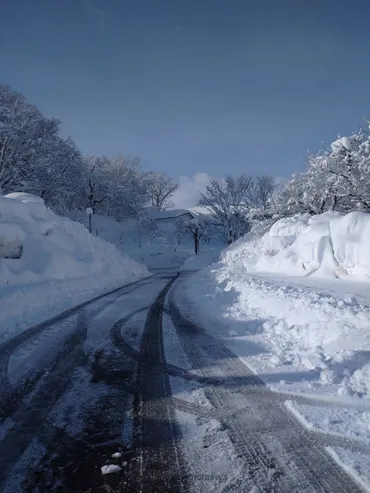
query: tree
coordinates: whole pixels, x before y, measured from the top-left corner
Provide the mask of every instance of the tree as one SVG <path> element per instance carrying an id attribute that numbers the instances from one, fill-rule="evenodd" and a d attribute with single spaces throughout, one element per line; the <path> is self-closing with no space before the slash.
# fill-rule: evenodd
<path id="1" fill-rule="evenodd" d="M 158 234 L 160 230 L 159 224 L 157 220 L 152 217 L 148 211 L 143 211 L 138 217 L 136 221 L 136 228 L 140 231 L 139 235 L 142 239 L 148 241 L 152 243 L 154 239 Z"/>
<path id="2" fill-rule="evenodd" d="M 167 209 L 170 205 L 169 199 L 173 194 L 179 187 L 179 184 L 172 181 L 169 177 L 162 173 L 149 173 L 146 177 L 146 184 L 149 197 L 153 208 L 159 211 Z"/>
<path id="3" fill-rule="evenodd" d="M 87 200 L 86 207 L 92 207 L 95 213 L 108 214 L 114 215 L 120 219 L 127 217 L 137 217 L 143 209 L 147 201 L 146 188 L 144 180 L 144 175 L 141 171 L 140 162 L 139 158 L 127 158 L 121 155 L 112 157 L 102 156 L 89 156 L 85 157 L 86 174 L 86 189 Z"/>
<path id="4" fill-rule="evenodd" d="M 12 91 L 8 86 L 0 85 L 0 187 L 4 194 L 16 190 L 25 190 L 28 183 L 34 184 L 36 177 L 34 171 L 46 157 L 52 155 L 54 142 L 58 135 L 59 125 L 58 120 L 45 118 L 36 107 L 28 103 L 22 94 Z"/>
<path id="5" fill-rule="evenodd" d="M 307 169 L 303 172 L 294 175 L 284 186 L 279 198 L 281 213 L 286 214 L 294 214 L 298 212 L 307 212 L 311 214 L 318 214 L 330 210 L 336 210 L 346 212 L 357 210 L 370 211 L 370 136 L 364 132 L 360 131 L 348 137 L 339 138 L 331 144 L 330 150 L 322 150 L 315 155 L 309 155 Z"/>
<path id="6" fill-rule="evenodd" d="M 64 139 L 59 136 L 59 124 L 57 120 L 44 117 L 36 107 L 28 103 L 22 94 L 12 91 L 8 86 L 0 85 L 0 188 L 4 194 L 14 191 L 25 191 L 37 194 L 44 198 L 46 204 L 60 211 L 78 207 L 82 191 L 82 159 L 80 153 L 71 139 Z"/>
<path id="7" fill-rule="evenodd" d="M 182 235 L 190 234 L 193 240 L 194 244 L 194 251 L 197 256 L 199 252 L 199 246 L 201 237 L 203 233 L 202 223 L 198 218 L 194 218 L 189 220 L 179 219 L 177 222 L 177 228 L 179 231 L 178 236 Z"/>
<path id="8" fill-rule="evenodd" d="M 131 217 L 137 217 L 144 209 L 147 203 L 147 195 L 145 179 L 145 175 L 142 171 L 140 158 L 136 157 L 126 157 L 122 155 L 118 155 L 113 157 L 108 158 L 108 165 L 111 173 L 110 192 L 109 196 L 110 212 L 120 219 Z"/>
<path id="9" fill-rule="evenodd" d="M 251 200 L 253 205 L 265 211 L 270 203 L 273 194 L 276 188 L 276 183 L 274 178 L 270 176 L 263 175 L 257 177 L 252 188 L 251 193 Z"/>
<path id="10" fill-rule="evenodd" d="M 85 192 L 83 185 L 84 178 L 84 168 L 81 154 L 74 143 L 70 138 L 64 139 L 58 136 L 54 140 L 49 153 L 40 158 L 38 165 L 33 171 L 33 178 L 27 182 L 26 187 L 28 191 L 40 195 L 45 201 L 45 203 L 56 211 L 63 213 L 67 211 L 80 209 L 86 203 Z"/>
<path id="11" fill-rule="evenodd" d="M 228 244 L 230 244 L 248 231 L 249 227 L 246 215 L 250 208 L 253 184 L 252 178 L 243 175 L 236 178 L 229 176 L 224 180 L 212 180 L 210 184 L 206 187 L 206 192 L 200 198 L 199 205 L 205 206 L 218 221 L 219 225 L 224 229 Z"/>
<path id="12" fill-rule="evenodd" d="M 86 202 L 86 207 L 92 208 L 95 214 L 98 213 L 102 213 L 107 210 L 105 206 L 108 201 L 109 194 L 110 180 L 109 170 L 107 164 L 105 156 L 85 156 L 84 160 L 85 166 Z"/>

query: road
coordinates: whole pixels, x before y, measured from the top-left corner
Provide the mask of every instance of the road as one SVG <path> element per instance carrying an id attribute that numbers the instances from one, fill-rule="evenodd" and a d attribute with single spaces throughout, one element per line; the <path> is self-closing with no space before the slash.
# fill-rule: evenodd
<path id="1" fill-rule="evenodd" d="M 325 451 L 326 438 L 304 430 L 285 408 L 282 397 L 271 392 L 221 341 L 191 322 L 190 315 L 181 313 L 176 305 L 176 287 L 182 281 L 175 272 L 163 271 L 72 309 L 5 342 L 0 347 L 0 491 L 5 493 L 82 492 L 195 492 L 199 491 L 234 492 L 301 492 L 354 493 L 362 491 L 343 470 L 338 467 Z M 120 472 L 102 476 L 101 467 L 108 464 L 119 466 Z M 120 457 L 111 458 L 117 451 Z"/>

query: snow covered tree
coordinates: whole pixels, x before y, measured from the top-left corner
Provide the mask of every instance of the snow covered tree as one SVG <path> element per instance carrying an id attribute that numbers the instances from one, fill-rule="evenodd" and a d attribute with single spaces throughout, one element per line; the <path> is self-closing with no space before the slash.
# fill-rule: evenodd
<path id="1" fill-rule="evenodd" d="M 52 153 L 52 147 L 57 136 L 59 124 L 57 120 L 45 118 L 36 107 L 28 103 L 22 94 L 12 91 L 8 86 L 0 85 L 0 187 L 4 194 L 16 190 L 26 190 L 27 183 L 35 181 L 34 170 L 40 165 L 40 161 Z"/>
<path id="2" fill-rule="evenodd" d="M 169 200 L 175 191 L 179 188 L 179 184 L 172 181 L 169 177 L 162 173 L 157 173 L 151 172 L 146 175 L 145 180 L 146 185 L 148 194 L 150 199 L 151 205 L 154 209 L 159 211 L 164 210 L 171 206 L 171 204 Z"/>
<path id="3" fill-rule="evenodd" d="M 274 178 L 266 175 L 257 176 L 253 185 L 250 196 L 253 206 L 262 209 L 264 212 L 270 204 L 271 199 L 274 192 L 276 188 L 276 183 Z"/>
<path id="4" fill-rule="evenodd" d="M 138 216 L 135 222 L 135 226 L 134 239 L 141 248 L 143 242 L 146 241 L 152 243 L 155 238 L 159 233 L 160 229 L 158 221 L 151 216 L 149 211 L 142 211 Z"/>
<path id="5" fill-rule="evenodd" d="M 370 136 L 364 132 L 360 131 L 348 137 L 339 138 L 331 144 L 331 149 L 321 151 L 316 155 L 310 155 L 308 159 L 308 166 L 305 171 L 294 175 L 285 185 L 279 197 L 281 211 L 285 214 L 293 214 L 299 212 L 307 212 L 311 214 L 317 214 L 329 210 L 335 210 L 347 212 L 353 210 L 370 211 Z"/>
<path id="6" fill-rule="evenodd" d="M 84 171 L 81 153 L 70 138 L 64 139 L 60 137 L 56 137 L 50 149 L 51 152 L 47 154 L 39 160 L 38 165 L 33 171 L 32 178 L 26 184 L 26 190 L 39 195 L 44 199 L 46 204 L 56 211 L 62 213 L 69 210 L 75 209 L 79 209 L 86 200 L 84 196 L 85 191 L 83 186 L 84 176 Z"/>
<path id="7" fill-rule="evenodd" d="M 144 180 L 144 175 L 141 171 L 139 158 L 127 158 L 121 155 L 112 157 L 102 156 L 85 156 L 86 174 L 87 202 L 86 207 L 92 207 L 95 213 L 106 214 L 111 214 L 120 219 L 127 217 L 135 217 L 142 211 L 147 201 L 146 188 Z"/>
<path id="8" fill-rule="evenodd" d="M 145 174 L 142 172 L 140 158 L 134 157 L 126 157 L 122 155 L 117 155 L 108 159 L 108 165 L 111 172 L 111 177 L 109 201 L 110 205 L 110 213 L 121 219 L 129 217 L 135 217 L 143 211 L 147 203 L 147 194 L 145 180 Z"/>
<path id="9" fill-rule="evenodd" d="M 202 194 L 199 204 L 206 207 L 217 220 L 219 224 L 224 230 L 228 244 L 230 244 L 248 231 L 249 227 L 246 215 L 250 208 L 253 184 L 252 178 L 243 175 L 236 178 L 228 176 L 223 180 L 212 180 L 210 184 L 206 187 L 206 192 Z"/>
<path id="10" fill-rule="evenodd" d="M 110 175 L 107 166 L 106 158 L 103 156 L 84 156 L 85 170 L 86 194 L 87 203 L 86 201 L 86 207 L 92 208 L 95 214 L 103 213 L 107 211 L 107 206 L 109 194 Z"/>
<path id="11" fill-rule="evenodd" d="M 197 256 L 199 252 L 199 246 L 201 237 L 203 233 L 202 224 L 200 220 L 196 218 L 188 220 L 180 219 L 177 222 L 177 227 L 180 232 L 185 236 L 186 234 L 190 234 L 193 240 L 194 244 L 194 251 Z"/>
<path id="12" fill-rule="evenodd" d="M 199 216 L 189 220 L 182 219 L 178 219 L 176 226 L 176 232 L 175 237 L 179 238 L 178 245 L 183 239 L 183 238 L 190 235 L 193 241 L 194 245 L 194 250 L 197 256 L 200 249 L 200 242 L 202 239 L 205 244 L 208 244 L 213 237 L 217 236 L 218 231 L 217 226 L 214 220 L 205 216 Z"/>
<path id="13" fill-rule="evenodd" d="M 0 187 L 3 193 L 8 193 L 12 191 L 27 191 L 41 196 L 49 206 L 59 210 L 77 207 L 82 190 L 82 161 L 80 153 L 71 139 L 64 139 L 59 136 L 59 124 L 57 120 L 44 117 L 36 107 L 28 103 L 22 94 L 13 91 L 7 86 L 0 85 Z"/>

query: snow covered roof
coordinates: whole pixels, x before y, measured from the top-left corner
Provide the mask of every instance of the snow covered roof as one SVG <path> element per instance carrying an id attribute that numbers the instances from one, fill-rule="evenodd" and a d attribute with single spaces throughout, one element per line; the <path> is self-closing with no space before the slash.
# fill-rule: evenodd
<path id="1" fill-rule="evenodd" d="M 174 210 L 158 211 L 153 210 L 150 214 L 153 219 L 161 220 L 162 219 L 176 219 L 182 216 L 186 215 L 193 219 L 194 215 L 194 214 L 188 210 L 184 209 L 172 209 Z"/>
<path id="2" fill-rule="evenodd" d="M 194 207 L 189 208 L 189 209 L 190 212 L 195 215 L 205 215 L 210 216 L 211 214 L 211 212 L 206 207 L 202 206 L 196 206 Z"/>

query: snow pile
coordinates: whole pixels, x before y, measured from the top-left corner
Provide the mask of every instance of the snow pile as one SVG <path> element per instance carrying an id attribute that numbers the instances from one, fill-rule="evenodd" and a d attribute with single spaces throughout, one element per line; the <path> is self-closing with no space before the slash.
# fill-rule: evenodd
<path id="1" fill-rule="evenodd" d="M 370 233 L 370 215 L 358 212 L 345 215 L 330 212 L 316 216 L 302 215 L 279 220 L 272 225 L 262 224 L 223 252 L 220 262 L 204 269 L 187 282 L 186 297 L 192 301 L 193 311 L 198 312 L 202 323 L 237 339 L 239 346 L 235 350 L 248 355 L 251 342 L 263 348 L 251 363 L 256 368 L 261 368 L 260 363 L 269 369 L 281 368 L 306 373 L 307 381 L 315 380 L 315 385 L 328 386 L 340 395 L 370 396 L 370 296 L 366 294 L 368 282 L 351 280 L 354 275 L 369 278 L 370 252 L 366 238 Z M 362 296 L 353 296 L 357 288 Z M 270 353 L 269 360 L 263 354 Z M 242 337 L 247 339 L 241 344 Z"/>
<path id="2" fill-rule="evenodd" d="M 126 279 L 145 274 L 145 268 L 137 264 L 121 253 L 112 245 L 99 238 L 92 236 L 82 225 L 56 215 L 46 208 L 40 200 L 36 201 L 30 200 L 30 194 L 21 195 L 16 199 L 8 197 L 0 197 L 0 243 L 5 251 L 8 245 L 16 245 L 22 251 L 19 259 L 3 258 L 1 262 L 0 283 L 10 285 L 59 279 L 63 280 L 89 276 L 98 274 L 113 279 Z"/>
<path id="3" fill-rule="evenodd" d="M 316 405 L 291 405 L 290 409 L 303 424 L 313 430 L 358 441 L 364 450 L 368 447 L 370 435 L 370 333 L 369 248 L 366 243 L 370 215 L 359 213 L 344 214 L 327 213 L 314 217 L 303 215 L 278 221 L 273 225 L 260 225 L 223 252 L 220 261 L 185 279 L 177 290 L 177 301 L 180 309 L 197 323 L 224 340 L 231 350 L 259 375 L 266 385 L 293 398 L 305 391 Z M 358 454 L 352 457 L 336 448 L 336 458 L 351 474 L 359 476 L 370 489 L 369 455 Z M 367 280 L 357 280 L 353 276 L 360 276 Z"/>
<path id="4" fill-rule="evenodd" d="M 314 216 L 303 214 L 278 220 L 262 237 L 252 238 L 248 235 L 239 242 L 238 246 L 226 251 L 224 257 L 230 261 L 241 259 L 250 272 L 273 272 L 287 275 L 304 276 L 311 274 L 322 277 L 337 277 L 354 276 L 368 279 L 370 275 L 370 250 L 368 246 L 370 235 L 370 214 L 359 212 L 354 212 L 344 215 L 337 212 L 332 211 Z"/>
<path id="5" fill-rule="evenodd" d="M 337 393 L 344 394 L 370 395 L 370 307 L 361 304 L 356 298 L 349 296 L 338 298 L 332 294 L 313 290 L 307 287 L 283 283 L 276 280 L 269 280 L 250 275 L 240 263 L 230 266 L 225 260 L 202 271 L 190 279 L 187 284 L 186 295 L 192 302 L 194 310 L 198 312 L 204 325 L 211 326 L 215 330 L 223 330 L 229 335 L 231 331 L 238 336 L 239 348 L 244 355 L 248 353 L 248 345 L 252 342 L 264 348 L 259 354 L 266 364 L 264 353 L 271 353 L 268 368 L 289 366 L 288 370 L 315 372 L 315 379 L 323 385 L 328 383 L 337 385 Z M 247 337 L 246 347 L 240 344 L 240 337 Z M 307 374 L 308 381 L 313 375 Z"/>
<path id="6" fill-rule="evenodd" d="M 101 471 L 103 475 L 118 473 L 121 471 L 121 467 L 117 465 L 111 464 L 107 465 L 105 465 L 101 467 Z"/>
<path id="7" fill-rule="evenodd" d="M 81 302 L 91 296 L 138 279 L 147 275 L 147 269 L 129 258 L 109 243 L 90 234 L 83 225 L 58 216 L 44 206 L 42 199 L 28 194 L 11 194 L 5 197 L 0 197 L 0 290 L 2 298 L 2 310 L 0 316 L 0 333 L 2 322 L 10 322 L 9 318 L 16 315 L 24 323 L 26 318 L 26 310 L 30 314 L 47 305 L 62 308 Z"/>
<path id="8" fill-rule="evenodd" d="M 193 272 L 197 271 L 218 261 L 220 256 L 220 248 L 212 248 L 214 249 L 209 248 L 204 251 L 203 253 L 202 249 L 198 255 L 193 254 L 190 258 L 186 260 L 179 270 L 182 272 Z"/>

